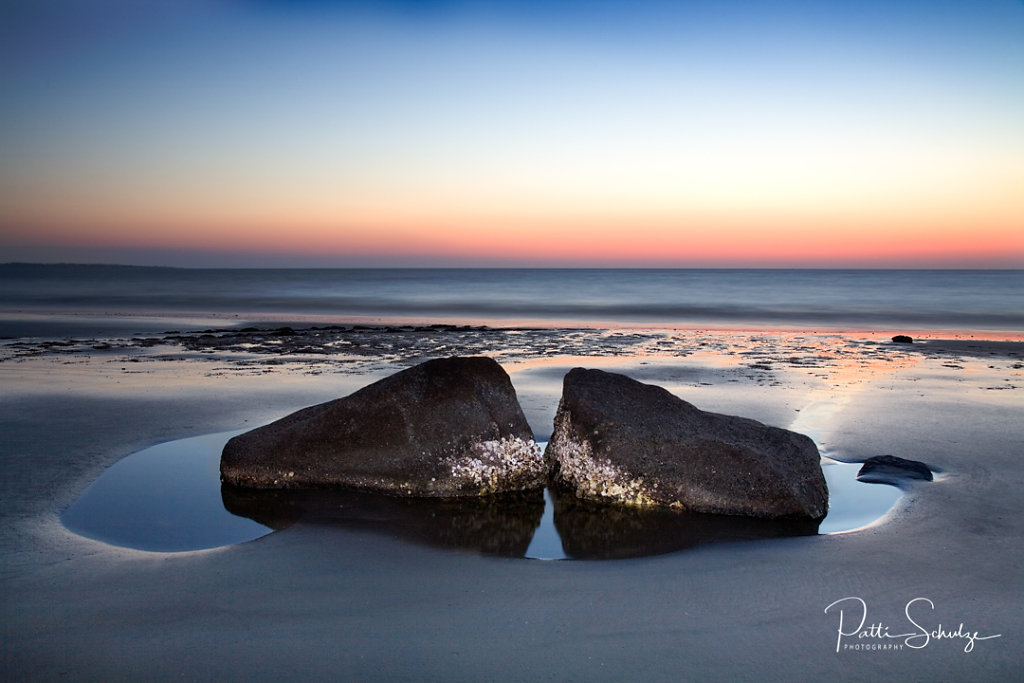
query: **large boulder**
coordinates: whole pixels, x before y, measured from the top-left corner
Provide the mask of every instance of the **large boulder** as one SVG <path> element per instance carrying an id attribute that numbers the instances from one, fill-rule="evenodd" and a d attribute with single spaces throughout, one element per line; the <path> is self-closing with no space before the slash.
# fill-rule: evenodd
<path id="1" fill-rule="evenodd" d="M 222 450 L 221 475 L 223 482 L 239 487 L 272 489 L 334 486 L 401 495 L 447 497 L 488 494 L 542 488 L 546 481 L 546 468 L 507 374 L 494 360 L 480 356 L 431 360 L 369 385 L 347 397 L 303 409 L 284 418 L 231 439 Z"/>
<path id="2" fill-rule="evenodd" d="M 659 505 L 695 512 L 761 517 L 820 520 L 827 513 L 828 495 L 817 449 L 809 437 L 748 419 L 702 411 L 658 386 L 643 384 L 622 375 L 576 367 L 565 376 L 561 401 L 555 418 L 554 431 L 544 455 L 556 483 L 574 491 L 577 496 L 591 500 L 638 505 Z"/>

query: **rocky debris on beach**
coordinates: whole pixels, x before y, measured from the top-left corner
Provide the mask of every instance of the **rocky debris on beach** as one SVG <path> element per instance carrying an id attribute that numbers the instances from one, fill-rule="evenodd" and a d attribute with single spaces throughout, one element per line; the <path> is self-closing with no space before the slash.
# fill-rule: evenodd
<path id="1" fill-rule="evenodd" d="M 911 336 L 899 334 L 892 337 L 891 341 L 895 343 L 899 343 L 912 344 L 914 341 Z"/>
<path id="2" fill-rule="evenodd" d="M 492 359 L 484 357 L 456 357 L 427 361 L 372 384 L 349 396 L 304 409 L 229 440 L 221 457 L 221 481 L 233 486 L 268 489 L 336 486 L 400 495 L 454 497 L 540 489 L 546 484 L 546 468 L 507 373 Z"/>
<path id="3" fill-rule="evenodd" d="M 822 519 L 828 509 L 828 493 L 816 445 L 806 436 L 749 419 L 702 411 L 660 387 L 639 382 L 625 376 L 591 369 L 575 368 L 565 376 L 553 434 L 544 453 L 554 482 L 575 492 L 580 498 L 619 504 L 666 506 L 687 511 L 768 518 Z"/>
<path id="4" fill-rule="evenodd" d="M 914 480 L 933 481 L 933 472 L 924 462 L 906 459 L 890 455 L 882 455 L 868 458 L 856 476 L 859 481 L 871 483 L 883 483 L 897 485 L 908 480 Z"/>

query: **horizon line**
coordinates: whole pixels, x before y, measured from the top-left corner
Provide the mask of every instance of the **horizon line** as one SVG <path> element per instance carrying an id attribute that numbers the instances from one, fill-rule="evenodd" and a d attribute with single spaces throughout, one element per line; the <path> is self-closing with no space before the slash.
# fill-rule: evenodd
<path id="1" fill-rule="evenodd" d="M 702 265 L 487 265 L 282 265 L 167 265 L 88 261 L 0 261 L 0 267 L 81 267 L 172 270 L 709 270 L 765 270 L 792 271 L 796 270 L 847 271 L 1015 271 L 1024 270 L 1024 266 L 982 266 L 974 265 L 952 266 L 921 265 L 911 266 L 902 265 L 874 266 L 843 265 L 839 266 L 817 265 L 760 265 L 756 266 Z"/>

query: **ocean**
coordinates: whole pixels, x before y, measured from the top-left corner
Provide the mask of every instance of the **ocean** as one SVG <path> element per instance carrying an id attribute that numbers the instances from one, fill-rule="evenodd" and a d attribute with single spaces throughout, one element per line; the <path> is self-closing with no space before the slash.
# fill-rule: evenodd
<path id="1" fill-rule="evenodd" d="M 118 319 L 122 317 L 236 318 L 249 321 L 298 319 L 446 322 L 463 324 L 567 326 L 752 327 L 806 327 L 818 329 L 868 329 L 1024 331 L 1024 270 L 632 269 L 195 269 L 90 265 L 0 264 L 0 312 L 6 331 L 27 329 L 10 321 L 52 315 Z"/>

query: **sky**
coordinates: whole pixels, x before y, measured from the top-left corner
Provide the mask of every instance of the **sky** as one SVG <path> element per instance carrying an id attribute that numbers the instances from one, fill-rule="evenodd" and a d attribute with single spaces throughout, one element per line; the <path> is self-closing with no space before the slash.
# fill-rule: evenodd
<path id="1" fill-rule="evenodd" d="M 175 0 L 0 0 L 0 260 L 194 266 L 401 266 L 1024 267 L 1024 3 L 1019 0 L 923 0 L 491 1 Z"/>

